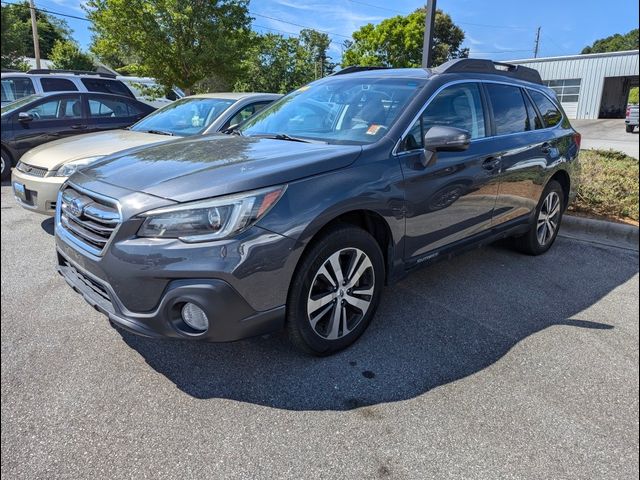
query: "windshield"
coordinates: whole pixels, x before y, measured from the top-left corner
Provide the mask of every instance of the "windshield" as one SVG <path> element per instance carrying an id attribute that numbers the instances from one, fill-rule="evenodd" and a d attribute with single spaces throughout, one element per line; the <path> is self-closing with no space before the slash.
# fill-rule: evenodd
<path id="1" fill-rule="evenodd" d="M 20 108 L 29 103 L 37 99 L 42 97 L 42 95 L 29 95 L 11 103 L 5 106 L 1 107 L 1 114 L 9 113 Z"/>
<path id="2" fill-rule="evenodd" d="M 131 127 L 132 131 L 147 132 L 160 132 L 172 135 L 187 136 L 201 133 L 223 112 L 237 100 L 229 99 L 190 97 L 178 100 L 160 109 L 146 117 Z"/>
<path id="3" fill-rule="evenodd" d="M 300 139 L 316 140 L 332 143 L 363 144 L 375 142 L 385 134 L 423 81 L 408 79 L 382 78 L 367 78 L 363 77 L 349 78 L 333 77 L 314 84 L 307 85 L 293 92 L 264 110 L 258 113 L 241 125 L 241 134 L 248 136 L 288 136 Z"/>

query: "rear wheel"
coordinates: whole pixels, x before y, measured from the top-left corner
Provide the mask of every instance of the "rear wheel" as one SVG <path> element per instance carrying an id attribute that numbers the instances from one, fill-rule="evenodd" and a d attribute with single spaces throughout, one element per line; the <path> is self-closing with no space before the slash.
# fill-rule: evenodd
<path id="1" fill-rule="evenodd" d="M 626 132 L 629 133 L 633 133 L 634 130 L 634 126 L 632 125 L 626 125 Z"/>
<path id="2" fill-rule="evenodd" d="M 301 350 L 316 355 L 328 355 L 344 348 L 356 341 L 368 326 L 378 306 L 384 277 L 384 260 L 376 240 L 367 232 L 357 227 L 341 226 L 330 230 L 314 243 L 301 262 L 292 281 L 287 304 L 287 327 L 290 339 Z"/>
<path id="3" fill-rule="evenodd" d="M 1 180 L 5 180 L 9 178 L 11 171 L 12 163 L 11 159 L 7 153 L 4 148 L 0 151 L 1 161 Z"/>
<path id="4" fill-rule="evenodd" d="M 546 252 L 552 245 L 557 237 L 564 210 L 564 193 L 561 185 L 556 180 L 551 180 L 547 185 L 543 193 L 535 213 L 534 219 L 527 234 L 514 239 L 515 246 L 524 253 L 532 255 L 539 255 Z"/>

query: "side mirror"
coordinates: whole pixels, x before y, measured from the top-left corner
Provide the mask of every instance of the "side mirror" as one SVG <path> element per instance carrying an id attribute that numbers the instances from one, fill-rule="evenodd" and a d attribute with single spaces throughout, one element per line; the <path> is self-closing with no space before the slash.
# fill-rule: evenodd
<path id="1" fill-rule="evenodd" d="M 468 149 L 471 138 L 470 134 L 467 130 L 446 126 L 437 125 L 430 128 L 424 135 L 424 146 L 425 152 L 423 164 L 426 166 L 432 165 L 436 159 L 435 153 L 441 151 L 463 151 Z"/>
<path id="2" fill-rule="evenodd" d="M 30 113 L 26 112 L 20 112 L 18 115 L 18 119 L 19 121 L 24 123 L 31 122 L 34 118 Z"/>

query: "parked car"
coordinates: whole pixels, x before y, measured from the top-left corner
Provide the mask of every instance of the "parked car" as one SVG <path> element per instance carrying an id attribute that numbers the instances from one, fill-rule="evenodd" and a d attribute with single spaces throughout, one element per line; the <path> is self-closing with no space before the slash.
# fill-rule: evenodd
<path id="1" fill-rule="evenodd" d="M 639 112 L 640 108 L 639 105 L 628 105 L 626 109 L 625 124 L 627 134 L 628 133 L 632 133 L 635 127 L 639 125 Z"/>
<path id="2" fill-rule="evenodd" d="M 398 280 L 416 268 L 470 247 L 510 236 L 519 249 L 531 255 L 543 254 L 553 245 L 565 209 L 574 194 L 580 135 L 573 129 L 552 91 L 544 85 L 535 69 L 462 58 L 433 69 L 348 70 L 298 89 L 244 122 L 233 135 L 184 139 L 113 155 L 75 173 L 61 189 L 54 227 L 60 273 L 88 302 L 122 328 L 145 336 L 229 341 L 270 332 L 286 326 L 292 341 L 304 351 L 323 356 L 349 346 L 365 331 L 375 313 L 384 285 Z"/>
<path id="3" fill-rule="evenodd" d="M 185 93 L 179 88 L 174 86 L 168 90 L 158 84 L 153 78 L 145 77 L 117 76 L 116 79 L 121 81 L 126 84 L 138 100 L 143 101 L 157 108 L 160 108 L 178 99 L 185 97 Z"/>
<path id="4" fill-rule="evenodd" d="M 152 112 L 154 108 L 133 98 L 118 95 L 94 93 L 64 92 L 66 93 L 38 94 L 28 96 L 1 108 L 1 133 L 2 179 L 8 178 L 11 169 L 26 151 L 38 145 L 58 139 L 80 134 L 84 134 L 128 126 Z"/>
<path id="5" fill-rule="evenodd" d="M 59 187 L 75 170 L 97 160 L 102 157 L 125 149 L 169 140 L 173 138 L 217 132 L 241 122 L 260 109 L 282 96 L 276 94 L 226 93 L 217 93 L 191 96 L 177 101 L 155 112 L 129 128 L 58 140 L 33 149 L 26 153 L 13 171 L 12 181 L 16 199 L 21 206 L 38 213 L 54 215 Z"/>
<path id="6" fill-rule="evenodd" d="M 121 95 L 136 98 L 133 92 L 121 81 L 116 79 L 116 75 L 86 71 L 64 70 L 35 69 L 27 72 L 1 72 L 1 99 L 2 107 L 22 98 L 35 94 L 42 94 L 52 92 L 68 92 L 72 91 L 106 93 Z"/>

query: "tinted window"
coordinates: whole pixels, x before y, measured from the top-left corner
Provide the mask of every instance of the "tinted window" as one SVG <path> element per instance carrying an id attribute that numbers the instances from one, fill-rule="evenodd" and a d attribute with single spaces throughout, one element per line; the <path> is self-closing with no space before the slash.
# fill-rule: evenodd
<path id="1" fill-rule="evenodd" d="M 223 130 L 231 126 L 236 125 L 241 123 L 262 109 L 271 102 L 257 102 L 245 106 L 239 111 L 223 126 Z"/>
<path id="2" fill-rule="evenodd" d="M 486 87 L 493 110 L 496 135 L 501 135 L 526 131 L 529 122 L 522 92 L 520 88 L 514 86 L 490 83 L 486 83 Z"/>
<path id="3" fill-rule="evenodd" d="M 94 92 L 109 93 L 123 95 L 133 97 L 133 95 L 127 87 L 122 82 L 115 80 L 110 80 L 98 78 L 82 78 L 81 80 L 87 89 L 89 91 Z"/>
<path id="4" fill-rule="evenodd" d="M 12 102 L 14 101 L 35 93 L 34 87 L 31 79 L 19 77 L 7 77 L 1 79 L 1 102 Z"/>
<path id="5" fill-rule="evenodd" d="M 527 130 L 534 130 L 543 128 L 543 124 L 532 103 L 526 94 L 524 97 L 527 110 L 528 117 L 527 126 Z"/>
<path id="6" fill-rule="evenodd" d="M 412 127 L 405 140 L 405 150 L 411 150 L 423 147 L 423 137 L 430 127 L 437 125 L 449 126 L 467 130 L 473 138 L 481 138 L 485 136 L 485 120 L 480 91 L 478 84 L 470 83 L 448 87 L 438 94 L 428 105 L 420 118 Z"/>
<path id="7" fill-rule="evenodd" d="M 41 78 L 41 85 L 44 92 L 59 91 L 77 91 L 77 88 L 73 82 L 67 79 L 55 78 Z"/>
<path id="8" fill-rule="evenodd" d="M 82 118 L 82 105 L 80 97 L 64 97 L 43 101 L 25 111 L 32 115 L 34 122 L 61 119 L 73 119 Z"/>
<path id="9" fill-rule="evenodd" d="M 145 109 L 143 105 L 132 102 L 127 102 L 128 111 L 130 116 L 146 115 L 148 113 L 153 109 L 149 108 L 149 110 Z"/>
<path id="10" fill-rule="evenodd" d="M 529 92 L 532 98 L 542 115 L 544 122 L 547 127 L 551 127 L 557 125 L 562 119 L 562 115 L 556 105 L 547 98 L 546 96 L 539 92 L 531 90 Z"/>
<path id="11" fill-rule="evenodd" d="M 106 98 L 100 98 L 96 99 L 94 98 L 89 100 L 89 107 L 91 118 L 125 118 L 133 115 L 129 111 L 128 104 L 125 100 Z"/>

